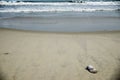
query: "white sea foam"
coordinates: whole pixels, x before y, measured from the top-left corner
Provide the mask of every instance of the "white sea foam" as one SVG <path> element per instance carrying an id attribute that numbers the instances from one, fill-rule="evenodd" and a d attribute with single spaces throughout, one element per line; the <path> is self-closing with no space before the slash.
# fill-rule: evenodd
<path id="1" fill-rule="evenodd" d="M 18 10 L 12 9 L 10 10 L 1 10 L 0 12 L 29 12 L 27 13 L 32 12 L 62 12 L 69 11 L 82 12 L 88 12 L 101 11 L 113 11 L 115 9 L 104 9 L 106 10 L 100 9 L 96 9 L 98 10 L 94 9 L 66 9 L 68 10 L 64 9 L 45 9 L 41 10 L 33 9 L 35 10 L 27 9 L 23 9 L 25 10 L 20 9 Z"/>
<path id="2" fill-rule="evenodd" d="M 97 11 L 107 11 L 120 10 L 120 1 L 114 2 L 90 2 L 78 3 L 62 2 L 53 2 L 55 3 L 49 2 L 40 2 L 36 3 L 28 2 L 12 2 L 0 1 L 0 6 L 3 6 L 3 8 L 0 8 L 0 12 L 55 12 L 70 11 L 71 11 L 86 12 L 84 11 L 88 12 Z"/>
<path id="3" fill-rule="evenodd" d="M 101 2 L 103 1 L 97 2 L 87 2 L 89 1 L 81 3 L 76 2 L 78 3 L 72 2 L 74 3 L 66 2 L 53 2 L 55 3 L 51 2 L 33 2 L 35 3 L 29 2 L 12 2 L 0 1 L 0 5 L 120 5 L 120 1 L 116 1 L 112 2 L 113 1 L 107 2 Z"/>

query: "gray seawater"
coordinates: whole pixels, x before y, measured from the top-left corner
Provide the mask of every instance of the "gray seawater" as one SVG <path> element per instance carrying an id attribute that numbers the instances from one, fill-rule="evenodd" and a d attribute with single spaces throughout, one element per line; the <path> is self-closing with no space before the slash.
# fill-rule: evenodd
<path id="1" fill-rule="evenodd" d="M 97 31 L 109 31 L 120 30 L 120 1 L 118 0 L 4 0 L 0 1 L 0 28 L 10 28 L 15 29 L 30 30 L 45 31 L 64 32 L 78 32 Z"/>

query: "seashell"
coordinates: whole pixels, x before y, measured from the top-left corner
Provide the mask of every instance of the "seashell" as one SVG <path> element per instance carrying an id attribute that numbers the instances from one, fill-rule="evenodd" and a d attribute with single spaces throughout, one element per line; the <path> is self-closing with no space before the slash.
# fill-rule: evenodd
<path id="1" fill-rule="evenodd" d="M 88 65 L 86 68 L 90 73 L 94 73 L 94 74 L 98 72 L 92 65 Z"/>

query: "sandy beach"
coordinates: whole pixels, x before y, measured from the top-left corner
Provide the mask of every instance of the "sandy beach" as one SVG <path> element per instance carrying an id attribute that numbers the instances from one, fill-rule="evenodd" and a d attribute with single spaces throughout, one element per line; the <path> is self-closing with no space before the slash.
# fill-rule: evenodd
<path id="1" fill-rule="evenodd" d="M 118 80 L 120 79 L 119 75 L 120 68 L 119 70 L 120 58 L 120 31 L 104 32 L 97 32 L 77 33 L 65 33 L 45 32 L 39 32 L 16 30 L 4 29 L 0 29 L 0 80 Z M 98 71 L 98 73 L 97 74 L 93 74 L 89 72 L 85 69 L 88 64 L 89 66 L 89 64 L 93 65 Z"/>

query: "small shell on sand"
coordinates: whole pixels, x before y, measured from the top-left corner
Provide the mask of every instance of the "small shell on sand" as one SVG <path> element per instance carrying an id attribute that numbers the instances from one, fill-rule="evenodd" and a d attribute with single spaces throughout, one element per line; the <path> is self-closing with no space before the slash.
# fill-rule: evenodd
<path id="1" fill-rule="evenodd" d="M 86 68 L 90 73 L 94 73 L 94 74 L 98 72 L 92 65 L 88 65 Z"/>

